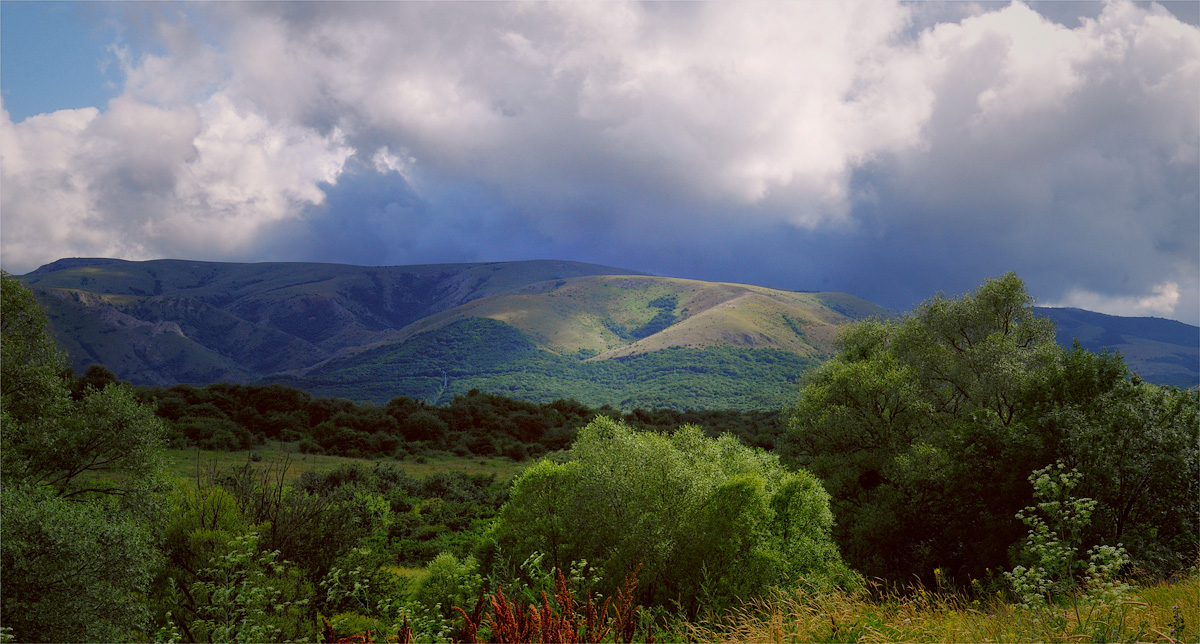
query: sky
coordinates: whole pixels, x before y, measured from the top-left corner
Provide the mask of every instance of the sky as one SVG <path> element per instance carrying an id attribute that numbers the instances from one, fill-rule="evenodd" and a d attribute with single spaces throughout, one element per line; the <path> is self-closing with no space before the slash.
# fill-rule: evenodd
<path id="1" fill-rule="evenodd" d="M 1200 323 L 1200 2 L 651 2 L 388 2 L 46 3 L 0 1 L 0 267 L 19 275 L 62 257 L 173 258 L 216 261 L 315 261 L 370 265 L 563 259 L 604 264 L 667 276 L 851 293 L 900 311 L 938 293 L 960 294 L 1010 270 L 1022 277 L 1040 306 L 1073 306 L 1112 314 L 1162 317 Z"/>

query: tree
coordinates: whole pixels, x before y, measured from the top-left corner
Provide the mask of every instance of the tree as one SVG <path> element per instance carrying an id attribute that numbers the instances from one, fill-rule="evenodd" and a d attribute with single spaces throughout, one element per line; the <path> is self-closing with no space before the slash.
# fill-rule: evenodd
<path id="1" fill-rule="evenodd" d="M 0 483 L 0 503 L 4 504 L 0 543 L 0 564 L 2 571 L 3 626 L 12 628 L 17 642 L 107 642 L 130 641 L 132 634 L 145 628 L 150 614 L 142 597 L 150 584 L 158 560 L 151 531 L 139 522 L 124 519 L 104 502 L 74 502 L 54 494 L 51 487 Z"/>
<path id="2" fill-rule="evenodd" d="M 499 554 L 518 564 L 534 553 L 542 553 L 552 567 L 565 571 L 572 562 L 585 561 L 601 573 L 606 594 L 638 566 L 642 601 L 659 605 L 679 604 L 694 613 L 705 600 L 727 601 L 736 596 L 747 598 L 774 584 L 798 579 L 801 575 L 830 581 L 847 575 L 829 535 L 832 522 L 827 496 L 818 481 L 808 472 L 785 470 L 773 454 L 743 446 L 729 434 L 710 440 L 695 426 L 685 426 L 670 435 L 635 432 L 623 424 L 601 416 L 581 430 L 565 464 L 543 461 L 518 477 L 492 535 L 494 551 L 482 555 L 496 570 Z"/>
<path id="3" fill-rule="evenodd" d="M 3 380 L 0 410 L 0 493 L 3 497 L 3 519 L 0 523 L 0 559 L 3 563 L 0 599 L 4 622 L 21 641 L 123 641 L 145 623 L 144 596 L 158 557 L 153 529 L 160 506 L 163 426 L 150 409 L 139 404 L 126 386 L 89 387 L 78 401 L 71 397 L 70 382 L 62 376 L 65 362 L 46 330 L 46 319 L 29 290 L 7 274 L 0 275 L 0 376 Z"/>
<path id="4" fill-rule="evenodd" d="M 1122 379 L 1096 398 L 1093 409 L 1063 411 L 1063 415 L 1077 416 L 1065 452 L 1083 475 L 1080 492 L 1099 501 L 1089 532 L 1091 542 L 1124 543 L 1139 567 L 1151 573 L 1170 574 L 1194 562 L 1200 531 L 1200 392 L 1151 385 L 1134 379 Z"/>
<path id="5" fill-rule="evenodd" d="M 1151 515 L 1161 520 L 1171 503 L 1157 501 L 1157 494 L 1179 500 L 1170 486 L 1194 490 L 1197 439 L 1195 395 L 1167 394 L 1131 379 L 1119 356 L 1061 349 L 1055 342 L 1052 322 L 1036 316 L 1022 280 L 1010 272 L 959 298 L 934 297 L 900 321 L 871 320 L 851 325 L 839 337 L 839 355 L 806 377 L 784 448 L 790 460 L 817 473 L 833 497 L 837 539 L 848 562 L 864 574 L 908 582 L 914 575 L 931 583 L 935 566 L 963 581 L 1006 566 L 1010 547 L 1023 535 L 1014 515 L 1032 502 L 1026 474 L 1060 459 L 1081 470 L 1098 505 L 1099 526 L 1121 533 L 1119 517 L 1134 518 L 1145 527 Z M 1185 519 L 1169 518 L 1179 545 L 1196 535 L 1194 509 Z M 1120 540 L 1120 535 L 1095 533 L 1093 539 Z"/>
<path id="6" fill-rule="evenodd" d="M 18 422 L 43 413 L 43 404 L 54 400 L 63 387 L 61 375 L 67 367 L 66 360 L 46 330 L 46 317 L 34 298 L 33 293 L 5 272 L 0 271 L 0 394 L 3 408 Z"/>

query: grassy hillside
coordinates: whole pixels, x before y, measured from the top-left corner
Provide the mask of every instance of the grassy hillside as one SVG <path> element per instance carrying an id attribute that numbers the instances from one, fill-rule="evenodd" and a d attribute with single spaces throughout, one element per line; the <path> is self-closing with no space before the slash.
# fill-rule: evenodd
<path id="1" fill-rule="evenodd" d="M 398 339 L 332 359 L 315 368 L 273 380 L 327 395 L 355 396 L 380 402 L 401 394 L 439 404 L 473 388 L 536 401 L 572 397 L 586 404 L 637 407 L 768 409 L 792 404 L 798 376 L 833 354 L 837 328 L 852 319 L 826 305 L 821 294 L 794 293 L 753 286 L 645 276 L 592 276 L 546 282 L 479 299 L 432 316 L 403 329 Z M 887 314 L 886 310 L 849 296 L 840 297 L 857 314 Z"/>
<path id="2" fill-rule="evenodd" d="M 794 402 L 797 378 L 817 362 L 782 350 L 727 347 L 703 349 L 671 348 L 656 352 L 600 361 L 587 360 L 589 354 L 563 355 L 539 348 L 530 338 L 512 326 L 487 318 L 466 318 L 403 342 L 386 345 L 329 363 L 303 377 L 275 376 L 268 381 L 304 388 L 316 394 L 382 402 L 401 394 L 439 405 L 473 389 L 539 402 L 569 397 L 593 406 L 608 405 L 622 409 L 665 407 L 680 409 L 779 409 Z"/>
<path id="3" fill-rule="evenodd" d="M 860 299 L 840 294 L 797 293 L 754 286 L 647 276 L 594 276 L 540 283 L 503 294 L 480 299 L 422 320 L 403 330 L 402 340 L 469 318 L 486 318 L 503 322 L 519 330 L 540 348 L 559 354 L 590 353 L 594 361 L 637 355 L 670 348 L 701 349 L 720 346 L 779 349 L 810 358 L 821 359 L 831 354 L 837 326 L 870 315 L 887 315 L 890 311 Z M 826 303 L 826 299 L 848 303 L 849 316 Z"/>
<path id="4" fill-rule="evenodd" d="M 392 339 L 398 329 L 424 317 L 475 299 L 541 281 L 597 274 L 631 274 L 623 269 L 571 262 L 551 261 L 375 267 L 303 263 L 242 264 L 163 260 L 141 262 L 101 259 L 70 259 L 48 265 L 20 278 L 50 311 L 52 332 L 70 355 L 74 367 L 80 371 L 93 362 L 103 363 L 123 378 L 139 384 L 172 384 L 177 382 L 248 381 L 270 373 L 304 368 L 346 349 Z"/>

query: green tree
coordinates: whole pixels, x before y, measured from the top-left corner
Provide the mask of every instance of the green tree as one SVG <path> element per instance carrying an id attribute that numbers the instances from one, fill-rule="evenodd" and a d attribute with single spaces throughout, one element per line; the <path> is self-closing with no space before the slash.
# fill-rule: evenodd
<path id="1" fill-rule="evenodd" d="M 0 492 L 3 496 L 3 516 L 0 525 L 0 559 L 3 563 L 0 591 L 4 622 L 21 641 L 121 641 L 146 624 L 145 596 L 158 558 L 152 526 L 157 522 L 162 482 L 162 425 L 151 409 L 139 405 L 128 387 L 87 388 L 80 399 L 73 400 L 64 360 L 46 330 L 46 319 L 29 290 L 7 274 L 0 274 L 0 377 L 3 381 L 0 410 Z"/>
<path id="2" fill-rule="evenodd" d="M 1171 527 L 1170 552 L 1184 552 L 1195 537 L 1195 464 L 1199 438 L 1194 394 L 1168 393 L 1132 380 L 1119 356 L 1061 349 L 1055 342 L 1052 322 L 1036 316 L 1022 280 L 1010 272 L 959 298 L 934 297 L 900 321 L 869 320 L 849 326 L 839 338 L 840 355 L 807 376 L 783 447 L 788 459 L 817 473 L 833 497 L 837 540 L 849 564 L 865 574 L 906 582 L 914 575 L 932 584 L 933 569 L 939 566 L 961 581 L 1007 565 L 1009 549 L 1023 534 L 1013 515 L 1033 501 L 1026 474 L 1060 458 L 1083 473 L 1087 493 L 1099 503 L 1091 540 L 1117 541 L 1132 530 L 1145 534 L 1145 556 L 1163 539 L 1149 536 L 1151 522 L 1162 519 Z M 1182 518 L 1166 516 L 1172 507 L 1193 510 Z M 1178 495 L 1172 487 L 1192 491 L 1192 502 Z"/>
<path id="3" fill-rule="evenodd" d="M 0 502 L 3 506 L 0 564 L 2 571 L 3 625 L 12 628 L 17 642 L 106 642 L 129 641 L 133 634 L 145 628 L 150 614 L 142 597 L 152 579 L 157 561 L 152 533 L 139 522 L 121 519 L 121 513 L 105 503 L 71 501 L 56 495 L 50 487 L 8 483 L 0 484 Z"/>
<path id="4" fill-rule="evenodd" d="M 1124 543 L 1139 567 L 1149 572 L 1168 575 L 1194 562 L 1200 531 L 1200 392 L 1151 385 L 1132 379 L 1119 379 L 1088 408 L 1063 410 L 1060 415 L 1074 417 L 1065 455 L 1083 475 L 1079 492 L 1098 501 L 1088 532 L 1090 542 Z"/>
<path id="5" fill-rule="evenodd" d="M 747 598 L 772 585 L 805 576 L 829 581 L 847 574 L 829 535 L 832 522 L 827 495 L 811 473 L 783 469 L 775 455 L 743 446 L 729 434 L 710 440 L 695 426 L 685 426 L 670 435 L 636 432 L 623 424 L 601 416 L 581 430 L 565 464 L 543 461 L 518 477 L 492 534 L 493 551 L 484 553 L 496 571 L 502 554 L 510 565 L 542 552 L 552 567 L 566 571 L 571 563 L 585 560 L 601 574 L 606 594 L 638 566 L 641 600 L 659 605 L 678 605 L 695 612 L 704 600 L 727 601 L 735 596 Z"/>

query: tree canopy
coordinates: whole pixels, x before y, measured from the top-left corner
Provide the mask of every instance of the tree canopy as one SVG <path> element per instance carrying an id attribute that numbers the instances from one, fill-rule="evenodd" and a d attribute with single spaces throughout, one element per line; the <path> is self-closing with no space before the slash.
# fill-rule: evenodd
<path id="1" fill-rule="evenodd" d="M 138 404 L 128 387 L 111 383 L 100 390 L 90 386 L 73 399 L 69 379 L 64 377 L 64 360 L 46 330 L 46 320 L 29 291 L 7 274 L 0 274 L 0 377 L 3 383 L 0 399 L 0 493 L 5 513 L 0 528 L 0 566 L 5 576 L 0 594 L 5 624 L 20 641 L 120 641 L 145 624 L 148 614 L 135 599 L 147 591 L 158 558 L 152 526 L 160 501 L 162 424 L 150 408 Z"/>
<path id="2" fill-rule="evenodd" d="M 931 579 L 935 566 L 957 574 L 962 582 L 1006 565 L 1009 548 L 1024 532 L 1013 515 L 1032 501 L 1028 474 L 1060 459 L 1083 474 L 1082 492 L 1099 501 L 1095 539 L 1136 541 L 1130 553 L 1144 565 L 1176 567 L 1196 548 L 1198 453 L 1197 394 L 1146 385 L 1130 375 L 1119 356 L 1056 346 L 1052 322 L 1034 315 L 1031 299 L 1019 277 L 1009 272 L 958 298 L 934 297 L 900 321 L 869 320 L 852 325 L 839 337 L 840 354 L 806 377 L 785 448 L 790 460 L 817 473 L 833 497 L 838 541 L 849 563 L 864 574 L 900 580 Z"/>
<path id="3" fill-rule="evenodd" d="M 801 575 L 828 580 L 848 575 L 829 534 L 833 523 L 825 490 L 809 472 L 784 469 L 775 455 L 745 446 L 729 435 L 708 439 L 697 427 L 685 426 L 670 434 L 636 432 L 624 424 L 602 416 L 581 430 L 564 464 L 544 460 L 518 477 L 493 533 L 496 552 L 518 563 L 533 553 L 543 553 L 551 566 L 565 571 L 572 563 L 585 561 L 600 572 L 606 584 L 614 586 L 640 566 L 641 600 L 663 606 L 673 602 L 694 611 L 702 595 L 712 598 L 750 597 L 772 584 L 798 579 Z"/>

